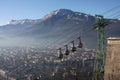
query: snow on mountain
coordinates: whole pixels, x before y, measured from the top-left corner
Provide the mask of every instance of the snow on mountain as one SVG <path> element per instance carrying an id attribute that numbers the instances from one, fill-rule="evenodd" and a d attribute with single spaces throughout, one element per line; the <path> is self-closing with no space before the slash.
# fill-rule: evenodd
<path id="1" fill-rule="evenodd" d="M 23 24 L 36 24 L 40 22 L 42 20 L 40 19 L 34 19 L 36 20 L 28 19 L 23 19 L 19 20 L 12 20 L 7 23 L 12 25 Z"/>
<path id="2" fill-rule="evenodd" d="M 74 13 L 74 12 L 68 9 L 59 9 L 54 11 L 53 11 L 50 13 L 44 16 L 44 19 L 46 19 L 56 15 L 58 16 L 62 16 L 68 14 Z"/>
<path id="3" fill-rule="evenodd" d="M 54 11 L 53 11 L 50 13 L 44 16 L 43 20 L 52 19 L 50 18 L 58 19 L 62 18 L 72 20 L 76 20 L 83 21 L 83 22 L 87 20 L 89 20 L 89 18 L 93 18 L 94 16 L 87 14 L 79 12 L 75 12 L 71 10 L 67 9 L 59 9 Z"/>

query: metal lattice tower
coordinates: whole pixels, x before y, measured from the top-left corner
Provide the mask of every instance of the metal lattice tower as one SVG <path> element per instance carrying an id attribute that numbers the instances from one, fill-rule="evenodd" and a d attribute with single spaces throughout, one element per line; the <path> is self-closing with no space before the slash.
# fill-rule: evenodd
<path id="1" fill-rule="evenodd" d="M 97 32 L 97 35 L 98 39 L 96 53 L 94 62 L 93 75 L 93 80 L 105 80 L 103 78 L 104 72 L 105 58 L 105 45 L 104 30 L 105 26 L 108 25 L 106 21 L 103 17 L 104 16 L 98 15 L 96 15 L 96 23 L 94 24 L 94 28 Z"/>

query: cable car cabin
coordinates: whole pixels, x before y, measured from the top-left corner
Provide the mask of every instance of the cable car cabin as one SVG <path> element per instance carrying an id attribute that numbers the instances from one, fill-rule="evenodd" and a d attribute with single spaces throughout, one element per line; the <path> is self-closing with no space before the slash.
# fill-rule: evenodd
<path id="1" fill-rule="evenodd" d="M 58 58 L 62 59 L 63 57 L 63 56 L 61 48 L 59 48 L 58 51 Z"/>
<path id="2" fill-rule="evenodd" d="M 80 48 L 84 47 L 83 46 L 82 41 L 81 43 L 81 39 L 82 38 L 78 37 L 79 42 L 77 47 Z"/>
<path id="3" fill-rule="evenodd" d="M 83 47 L 83 44 L 82 43 L 78 43 L 78 46 L 76 47 L 81 48 Z"/>
<path id="4" fill-rule="evenodd" d="M 76 47 L 71 47 L 71 51 L 74 52 L 76 51 Z"/>
<path id="5" fill-rule="evenodd" d="M 66 50 L 65 53 L 65 55 L 69 55 L 70 51 L 69 53 L 69 50 Z"/>
<path id="6" fill-rule="evenodd" d="M 69 55 L 69 53 L 70 53 L 68 49 L 68 45 L 65 45 L 66 50 L 65 51 L 65 55 Z"/>
<path id="7" fill-rule="evenodd" d="M 71 51 L 74 52 L 76 51 L 76 47 L 74 45 L 74 41 L 70 42 L 72 43 Z"/>
<path id="8" fill-rule="evenodd" d="M 62 59 L 63 58 L 63 54 L 59 54 L 58 58 Z"/>

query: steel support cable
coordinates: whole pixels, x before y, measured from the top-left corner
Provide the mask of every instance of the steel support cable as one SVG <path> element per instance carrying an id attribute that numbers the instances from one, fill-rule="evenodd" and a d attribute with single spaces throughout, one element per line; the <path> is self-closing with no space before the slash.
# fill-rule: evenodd
<path id="1" fill-rule="evenodd" d="M 100 15 L 107 14 L 112 11 L 113 11 L 118 8 L 120 7 L 120 5 L 118 5 L 108 10 L 103 12 L 104 13 L 100 13 L 102 14 Z"/>
<path id="2" fill-rule="evenodd" d="M 120 10 L 112 14 L 107 16 L 107 17 L 111 17 L 112 18 L 117 15 L 120 14 Z"/>
<path id="3" fill-rule="evenodd" d="M 87 27 L 86 29 L 83 30 L 87 30 L 88 29 L 88 32 L 90 27 Z M 62 41 L 63 40 L 63 38 L 58 40 L 58 41 Z M 74 34 L 77 34 L 79 31 Z M 70 37 L 71 35 L 70 36 L 67 36 L 67 37 Z M 92 32 L 92 29 L 91 29 Z M 54 41 L 53 44 L 54 44 Z M 83 33 L 85 33 L 83 32 Z M 52 45 L 50 44 L 50 45 Z M 81 30 L 82 31 L 82 30 Z M 69 33 L 68 33 L 69 34 Z M 65 37 L 66 37 L 66 36 Z M 65 41 L 64 41 L 65 42 Z"/>
<path id="4" fill-rule="evenodd" d="M 86 27 L 87 25 L 86 26 L 82 26 L 87 28 L 84 28 L 76 32 L 75 31 L 78 30 L 78 28 L 74 29 L 74 31 L 74 32 L 73 31 L 72 29 L 71 31 L 74 33 L 72 34 L 73 35 L 69 35 L 72 33 L 70 32 L 71 33 L 66 34 L 70 36 L 68 36 L 67 35 L 68 38 L 72 36 L 75 34 L 77 34 L 81 31 L 83 33 L 84 33 L 86 29 L 86 32 L 90 30 L 90 27 Z M 66 35 L 65 34 L 63 38 L 62 36 L 62 39 L 59 39 L 59 41 L 63 41 L 61 40 L 64 39 L 66 36 Z M 81 34 L 77 35 L 80 36 L 80 35 Z"/>
<path id="5" fill-rule="evenodd" d="M 120 17 L 120 14 L 116 15 L 111 18 L 116 18 Z"/>
<path id="6" fill-rule="evenodd" d="M 92 29 L 88 29 L 91 27 L 89 27 L 85 28 L 83 31 L 83 29 L 78 31 L 79 32 L 75 32 L 71 35 L 65 37 L 70 38 L 73 36 L 79 35 L 77 37 L 81 36 L 83 34 L 86 35 L 85 33 L 89 31 L 92 31 Z M 73 40 L 77 39 L 78 38 L 73 38 Z M 64 40 L 63 43 L 65 42 Z M 71 42 L 66 42 L 69 43 Z M 81 33 L 81 35 L 79 34 Z M 71 39 L 71 41 L 72 41 L 72 40 Z M 80 32 L 80 31 L 81 31 L 81 32 Z"/>
<path id="7" fill-rule="evenodd" d="M 67 37 L 65 36 L 68 35 L 73 31 L 73 26 L 70 31 L 69 29 L 69 33 L 66 29 L 66 32 L 63 34 L 67 34 L 66 35 L 64 35 L 59 36 L 59 37 L 47 45 L 48 46 L 52 46 L 50 45 L 55 44 L 65 37 Z"/>
<path id="8" fill-rule="evenodd" d="M 63 40 L 64 40 L 65 37 L 70 37 L 65 35 L 68 35 L 72 36 L 71 35 L 71 32 L 75 31 L 74 30 L 73 31 L 74 27 L 68 32 L 65 33 L 67 34 L 63 35 L 62 35 L 51 43 L 46 46 L 51 46 L 52 44 L 56 44 Z M 90 27 L 88 27 L 83 30 L 86 30 L 87 31 Z M 74 32 L 74 34 L 76 34 L 80 32 L 79 30 L 78 32 Z M 74 29 L 77 30 L 78 30 L 78 28 Z M 81 31 L 82 31 L 82 30 L 81 29 Z M 79 34 L 79 36 L 80 36 L 80 35 Z"/>
<path id="9" fill-rule="evenodd" d="M 91 28 L 89 27 L 85 28 L 84 30 L 82 29 L 76 32 L 72 33 L 72 34 L 73 35 L 69 34 L 70 35 L 65 37 L 70 38 L 73 36 L 79 35 L 78 36 L 79 38 L 80 34 L 79 32 L 82 31 L 81 35 L 82 34 L 83 34 L 88 31 L 93 30 L 88 28 Z M 62 40 L 63 40 L 65 41 L 62 41 L 62 43 L 66 43 L 67 44 L 71 42 L 69 41 L 70 42 L 66 42 L 64 39 L 59 39 Z M 73 38 L 71 41 L 76 39 L 78 38 Z M 78 30 L 77 28 L 76 30 Z M 61 45 L 61 47 L 62 47 L 62 46 Z"/>
<path id="10" fill-rule="evenodd" d="M 66 32 L 68 34 L 63 33 L 65 34 L 64 36 L 62 35 L 57 39 L 53 42 L 48 45 L 54 44 L 58 42 L 63 39 L 65 39 L 63 38 L 67 36 L 66 35 L 69 35 L 74 31 L 74 25 L 71 29 L 71 31 L 70 29 L 68 33 L 67 31 L 69 30 L 66 30 Z M 78 30 L 78 28 L 75 29 L 76 30 Z M 76 33 L 78 33 L 77 31 Z"/>

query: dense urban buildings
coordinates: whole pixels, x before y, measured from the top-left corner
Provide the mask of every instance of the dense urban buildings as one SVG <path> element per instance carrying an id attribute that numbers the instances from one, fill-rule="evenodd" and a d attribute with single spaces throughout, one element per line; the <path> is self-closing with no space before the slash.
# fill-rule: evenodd
<path id="1" fill-rule="evenodd" d="M 42 49 L 39 47 L 30 46 L 28 47 L 23 47 L 5 48 L 0 48 L 0 78 L 3 80 L 39 80 L 78 80 L 76 79 L 85 80 L 91 80 L 93 64 L 94 57 L 95 53 L 95 49 L 89 49 L 85 48 L 83 49 L 79 49 L 75 52 L 74 53 L 70 53 L 70 55 L 66 55 L 62 58 L 64 59 L 59 59 L 57 55 L 58 55 L 55 49 L 46 48 L 42 48 Z M 64 50 L 63 51 L 64 53 Z"/>

